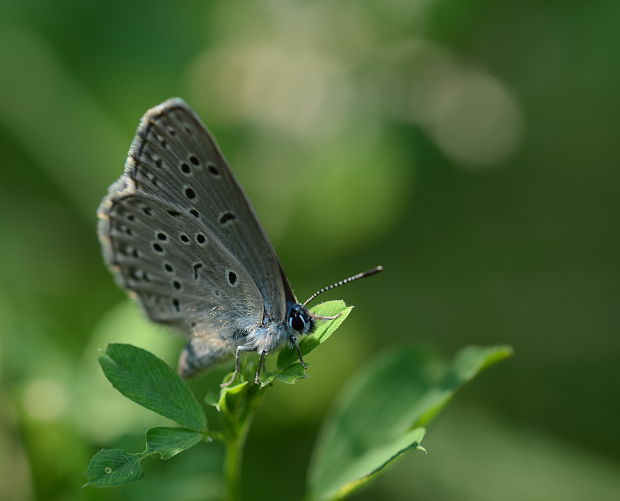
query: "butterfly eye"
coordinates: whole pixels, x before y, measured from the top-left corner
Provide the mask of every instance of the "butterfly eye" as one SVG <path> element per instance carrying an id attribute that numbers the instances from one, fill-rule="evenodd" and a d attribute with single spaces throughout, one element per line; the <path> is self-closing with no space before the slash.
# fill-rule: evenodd
<path id="1" fill-rule="evenodd" d="M 301 316 L 296 315 L 290 318 L 290 326 L 296 331 L 300 332 L 304 331 L 305 323 Z"/>

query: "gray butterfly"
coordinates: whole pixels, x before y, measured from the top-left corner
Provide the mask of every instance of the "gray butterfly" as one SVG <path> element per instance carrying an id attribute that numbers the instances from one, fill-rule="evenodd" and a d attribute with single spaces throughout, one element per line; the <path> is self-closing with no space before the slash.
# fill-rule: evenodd
<path id="1" fill-rule="evenodd" d="M 337 318 L 315 316 L 306 307 L 309 301 L 326 290 L 381 271 L 381 266 L 354 276 L 320 290 L 302 304 L 298 302 L 279 261 L 247 198 L 229 168 L 215 141 L 197 115 L 181 99 L 173 98 L 149 110 L 142 119 L 130 148 L 123 175 L 109 190 L 98 210 L 99 223 L 98 231 L 106 262 L 113 272 L 117 281 L 137 301 L 152 321 L 173 326 L 189 335 L 189 340 L 180 357 L 179 372 L 183 377 L 189 377 L 235 354 L 235 372 L 227 384 L 235 380 L 239 372 L 241 351 L 257 351 L 261 356 L 254 381 L 258 382 L 266 354 L 288 342 L 296 349 L 301 363 L 305 366 L 296 336 L 311 333 L 317 320 Z"/>

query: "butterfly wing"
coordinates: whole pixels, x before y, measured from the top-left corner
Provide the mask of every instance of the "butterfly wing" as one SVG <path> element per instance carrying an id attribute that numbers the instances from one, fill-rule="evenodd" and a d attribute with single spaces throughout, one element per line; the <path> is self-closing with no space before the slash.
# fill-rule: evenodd
<path id="1" fill-rule="evenodd" d="M 207 226 L 211 233 L 217 236 L 224 246 L 231 250 L 254 280 L 263 297 L 266 315 L 273 320 L 284 319 L 287 299 L 293 299 L 293 294 L 276 255 L 248 200 L 227 164 L 214 139 L 200 119 L 180 98 L 168 100 L 148 111 L 142 119 L 129 155 L 134 164 L 130 175 L 145 191 L 153 193 L 168 201 L 173 202 Z"/>
<path id="2" fill-rule="evenodd" d="M 235 339 L 251 328 L 270 321 L 282 322 L 287 301 L 295 298 L 276 256 L 247 199 L 226 163 L 215 142 L 201 121 L 181 99 L 171 99 L 148 111 L 142 119 L 129 152 L 124 174 L 101 204 L 99 233 L 107 262 L 121 285 L 134 293 L 149 317 L 154 321 L 173 325 L 201 340 L 203 348 L 193 351 L 207 357 L 234 346 Z"/>
<path id="3" fill-rule="evenodd" d="M 262 298 L 254 282 L 236 258 L 193 217 L 180 213 L 177 208 L 145 194 L 136 193 L 130 183 L 123 179 L 124 189 L 115 184 L 100 211 L 100 237 L 103 244 L 106 261 L 114 273 L 118 283 L 136 297 L 151 320 L 174 326 L 187 333 L 207 329 L 219 330 L 225 338 L 234 338 L 262 321 Z"/>

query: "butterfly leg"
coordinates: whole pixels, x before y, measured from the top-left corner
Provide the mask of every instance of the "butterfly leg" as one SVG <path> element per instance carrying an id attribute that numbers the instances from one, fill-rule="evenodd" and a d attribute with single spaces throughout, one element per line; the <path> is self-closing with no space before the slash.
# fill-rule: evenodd
<path id="1" fill-rule="evenodd" d="M 290 339 L 291 344 L 295 347 L 299 360 L 303 368 L 305 369 L 309 366 L 308 365 L 303 359 L 302 353 L 297 340 L 296 336 L 291 336 Z"/>
<path id="2" fill-rule="evenodd" d="M 264 350 L 260 352 L 260 356 L 258 366 L 255 374 L 255 378 L 254 381 L 256 385 L 260 384 L 260 374 L 262 370 L 264 367 L 265 358 L 267 353 L 268 352 Z"/>
<path id="3" fill-rule="evenodd" d="M 237 347 L 235 354 L 235 369 L 230 379 L 219 386 L 226 387 L 231 385 L 235 381 L 238 376 L 240 371 L 241 357 L 241 351 L 254 351 L 254 349 L 247 347 L 242 345 Z"/>

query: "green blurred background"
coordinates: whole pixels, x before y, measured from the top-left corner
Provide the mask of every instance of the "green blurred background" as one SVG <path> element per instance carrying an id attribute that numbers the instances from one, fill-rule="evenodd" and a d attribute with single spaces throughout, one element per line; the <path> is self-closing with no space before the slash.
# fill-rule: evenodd
<path id="1" fill-rule="evenodd" d="M 97 354 L 109 342 L 132 342 L 174 363 L 183 340 L 145 322 L 104 268 L 95 232 L 95 210 L 108 185 L 118 177 L 139 118 L 146 109 L 175 94 L 187 99 L 212 129 L 272 239 L 298 295 L 303 298 L 321 286 L 377 264 L 386 266 L 383 274 L 330 294 L 358 306 L 337 336 L 310 356 L 311 378 L 294 386 L 276 385 L 260 411 L 247 445 L 243 491 L 247 499 L 299 499 L 304 491 L 305 473 L 319 425 L 344 382 L 385 346 L 410 341 L 448 357 L 465 344 L 511 343 L 517 354 L 483 375 L 456 398 L 424 440 L 429 454 L 412 453 L 355 498 L 362 500 L 549 500 L 616 499 L 620 491 L 619 250 L 620 2 L 616 1 L 366 0 L 317 1 L 283 0 L 166 2 L 2 0 L 0 7 L 0 336 L 0 500 L 219 499 L 221 449 L 204 444 L 168 462 L 145 461 L 146 479 L 122 489 L 80 489 L 88 459 L 102 446 L 142 450 L 144 430 L 160 419 L 115 393 L 98 368 Z M 191 384 L 201 393 L 218 378 L 217 372 Z"/>

